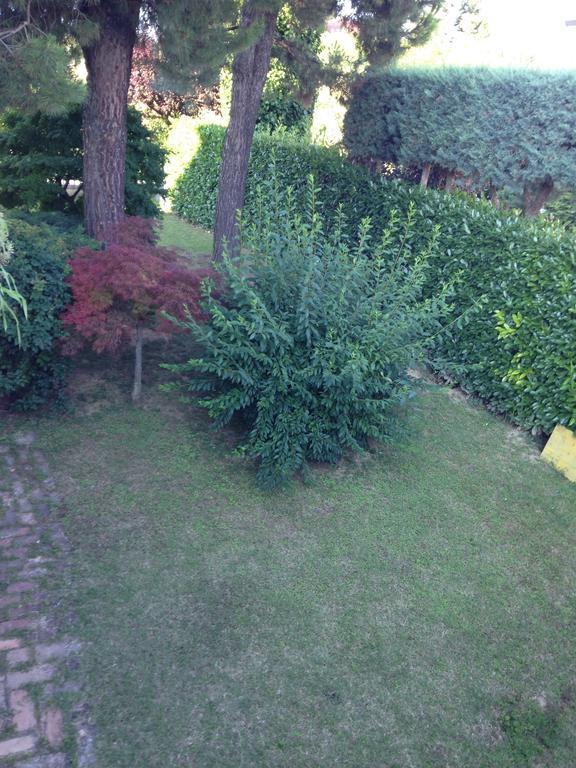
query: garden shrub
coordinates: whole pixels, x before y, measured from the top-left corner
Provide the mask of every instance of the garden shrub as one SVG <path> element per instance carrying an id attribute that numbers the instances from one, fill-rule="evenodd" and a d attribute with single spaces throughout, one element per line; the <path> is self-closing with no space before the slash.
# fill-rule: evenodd
<path id="1" fill-rule="evenodd" d="M 182 375 L 184 389 L 202 393 L 200 401 L 219 427 L 228 423 L 237 412 L 249 422 L 244 450 L 259 461 L 259 481 L 266 486 L 278 485 L 306 467 L 308 461 L 336 463 L 346 450 L 363 450 L 369 438 L 386 439 L 396 408 L 410 397 L 414 387 L 407 368 L 422 356 L 426 338 L 439 329 L 439 322 L 446 310 L 445 295 L 423 300 L 421 294 L 426 275 L 428 253 L 422 251 L 416 255 L 396 244 L 410 240 L 410 224 L 399 225 L 394 214 L 384 233 L 374 232 L 366 219 L 354 241 L 344 233 L 344 212 L 339 211 L 332 226 L 326 228 L 316 208 L 313 179 L 308 182 L 306 210 L 299 214 L 291 189 L 282 195 L 273 182 L 258 191 L 258 217 L 242 232 L 243 255 L 238 260 L 224 259 L 222 296 L 209 291 L 206 301 L 207 323 L 200 323 L 190 318 L 185 324 L 202 348 L 202 356 L 168 368 Z"/>
<path id="2" fill-rule="evenodd" d="M 41 113 L 30 115 L 14 112 L 5 112 L 0 119 L 0 204 L 10 208 L 22 207 L 31 211 L 50 210 L 80 211 L 82 202 L 81 193 L 71 197 L 67 190 L 70 183 L 81 180 L 83 175 L 82 144 L 82 106 L 77 106 L 62 114 L 52 115 Z M 143 123 L 140 113 L 131 107 L 128 112 L 128 131 L 126 173 L 126 211 L 128 215 L 153 217 L 158 215 L 159 209 L 155 197 L 163 192 L 165 151 L 155 139 L 153 134 Z"/>
<path id="3" fill-rule="evenodd" d="M 20 314 L 27 318 L 27 305 L 26 301 L 19 291 L 12 276 L 6 269 L 13 252 L 13 246 L 9 239 L 7 226 L 2 211 L 0 211 L 0 329 L 0 333 L 7 334 L 9 323 L 14 325 L 16 332 L 16 343 L 21 344 L 20 321 Z"/>
<path id="4" fill-rule="evenodd" d="M 28 306 L 28 320 L 20 324 L 21 342 L 15 323 L 8 323 L 7 331 L 0 336 L 0 399 L 17 409 L 26 410 L 39 406 L 52 396 L 61 397 L 67 365 L 59 353 L 59 342 L 63 332 L 60 315 L 70 299 L 66 278 L 68 271 L 67 260 L 81 242 L 88 242 L 78 231 L 64 233 L 45 224 L 35 224 L 7 215 L 13 252 L 10 261 L 10 272 Z"/>
<path id="5" fill-rule="evenodd" d="M 462 193 L 448 194 L 384 179 L 346 161 L 336 149 L 315 146 L 291 136 L 256 135 L 252 151 L 243 220 L 247 226 L 258 213 L 257 186 L 271 177 L 274 166 L 278 188 L 293 187 L 296 210 L 305 211 L 306 174 L 313 172 L 316 177 L 318 205 L 329 223 L 341 203 L 345 207 L 348 233 L 356 232 L 363 217 L 370 216 L 376 229 L 384 228 L 393 208 L 404 218 L 412 204 L 415 208 L 413 228 L 406 247 L 416 253 L 423 249 L 437 226 L 440 231 L 437 248 L 431 259 L 427 291 L 462 272 L 464 277 L 456 283 L 452 300 L 457 316 L 484 295 L 484 305 L 436 341 L 430 351 L 430 363 L 440 372 L 525 428 L 551 432 L 556 423 L 576 426 L 574 395 L 576 384 L 576 311 L 576 239 L 572 234 L 538 219 L 528 220 L 513 213 L 500 212 L 487 202 L 478 201 Z M 178 213 L 192 222 L 209 227 L 213 223 L 223 131 L 222 127 L 210 126 L 200 132 L 200 149 L 179 180 L 174 191 L 174 207 Z M 520 312 L 522 328 L 513 334 L 502 326 Z"/>

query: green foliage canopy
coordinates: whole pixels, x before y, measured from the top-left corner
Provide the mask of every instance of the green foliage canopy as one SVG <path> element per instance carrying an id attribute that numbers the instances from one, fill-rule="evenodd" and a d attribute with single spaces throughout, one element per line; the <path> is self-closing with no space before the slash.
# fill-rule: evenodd
<path id="1" fill-rule="evenodd" d="M 220 426 L 226 424 L 240 411 L 249 422 L 245 450 L 260 461 L 259 480 L 266 486 L 278 485 L 305 468 L 308 461 L 337 462 L 346 450 L 363 450 L 369 438 L 387 439 L 397 406 L 405 402 L 414 388 L 407 371 L 409 366 L 423 354 L 425 337 L 436 330 L 446 307 L 443 296 L 422 300 L 428 253 L 412 254 L 396 244 L 410 238 L 410 220 L 399 227 L 394 213 L 385 232 L 373 234 L 368 220 L 363 221 L 356 238 L 350 241 L 344 231 L 344 213 L 340 210 L 328 231 L 316 209 L 314 179 L 309 180 L 305 213 L 298 212 L 291 190 L 279 192 L 273 180 L 258 192 L 258 213 L 242 235 L 246 254 L 238 260 L 223 259 L 223 286 L 217 295 L 209 293 L 206 304 L 207 325 L 191 320 L 185 324 L 202 347 L 202 356 L 171 368 L 185 377 L 184 388 L 204 394 L 200 402 Z"/>

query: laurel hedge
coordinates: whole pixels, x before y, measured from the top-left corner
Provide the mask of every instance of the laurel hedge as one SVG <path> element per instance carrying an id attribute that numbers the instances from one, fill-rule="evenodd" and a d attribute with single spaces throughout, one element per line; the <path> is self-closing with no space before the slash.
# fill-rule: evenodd
<path id="1" fill-rule="evenodd" d="M 398 181 L 387 180 L 347 161 L 337 149 L 315 146 L 291 136 L 256 135 L 251 157 L 244 220 L 254 220 L 258 204 L 257 187 L 273 175 L 281 187 L 293 186 L 296 203 L 305 206 L 307 175 L 315 174 L 318 202 L 328 221 L 342 203 L 350 235 L 356 233 L 364 216 L 371 216 L 375 231 L 383 230 L 394 208 L 405 219 L 411 207 L 415 217 L 405 246 L 415 254 L 420 253 L 437 226 L 441 229 L 436 251 L 430 260 L 428 284 L 432 294 L 442 282 L 457 279 L 453 299 L 455 320 L 443 335 L 439 335 L 430 348 L 430 364 L 469 392 L 482 398 L 490 407 L 529 429 L 549 433 L 557 423 L 576 427 L 576 237 L 558 226 L 497 211 L 490 203 L 478 201 L 462 193 L 450 194 L 424 189 Z M 176 184 L 173 194 L 174 211 L 189 221 L 209 228 L 213 223 L 223 130 L 213 125 L 201 128 L 199 151 Z"/>

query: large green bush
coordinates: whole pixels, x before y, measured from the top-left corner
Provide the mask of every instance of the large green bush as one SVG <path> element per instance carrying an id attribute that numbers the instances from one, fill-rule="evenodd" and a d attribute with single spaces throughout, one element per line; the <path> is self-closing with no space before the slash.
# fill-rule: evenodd
<path id="1" fill-rule="evenodd" d="M 32 224 L 17 216 L 8 215 L 8 224 L 13 251 L 10 260 L 10 273 L 28 306 L 28 319 L 20 324 L 19 330 L 14 322 L 8 321 L 6 331 L 0 335 L 0 399 L 18 409 L 25 410 L 39 406 L 51 396 L 60 396 L 67 365 L 59 354 L 58 342 L 62 334 L 60 314 L 69 301 L 69 291 L 66 283 L 67 261 L 78 244 L 88 242 L 79 230 L 66 232 L 46 224 Z"/>
<path id="2" fill-rule="evenodd" d="M 29 115 L 9 111 L 0 117 L 0 204 L 10 208 L 19 207 L 34 211 L 43 210 L 80 210 L 82 202 L 82 194 L 72 194 L 78 187 L 70 182 L 81 181 L 83 173 L 82 146 L 82 106 L 76 106 L 67 112 L 57 115 L 41 113 Z M 144 125 L 140 113 L 131 107 L 128 112 L 128 133 L 126 175 L 126 211 L 128 215 L 154 217 L 160 213 L 155 197 L 163 193 L 165 152 L 148 128 Z"/>
<path id="3" fill-rule="evenodd" d="M 265 485 L 277 485 L 304 468 L 308 461 L 336 462 L 346 449 L 361 450 L 369 439 L 388 437 L 395 408 L 409 397 L 413 389 L 407 368 L 423 355 L 425 337 L 439 329 L 439 321 L 446 308 L 443 296 L 422 300 L 428 254 L 413 255 L 396 243 L 407 239 L 406 229 L 393 218 L 385 233 L 372 233 L 369 222 L 365 220 L 354 242 L 344 232 L 342 211 L 327 231 L 316 210 L 313 181 L 309 181 L 306 213 L 298 213 L 291 191 L 281 194 L 268 184 L 259 194 L 261 215 L 243 232 L 244 255 L 238 261 L 224 260 L 223 279 L 217 294 L 209 293 L 206 303 L 207 323 L 191 320 L 185 324 L 202 347 L 202 357 L 171 368 L 185 377 L 185 388 L 204 394 L 200 402 L 221 427 L 239 412 L 247 419 L 246 451 L 260 461 L 259 480 Z"/>
<path id="4" fill-rule="evenodd" d="M 341 203 L 347 216 L 349 233 L 356 232 L 364 216 L 370 216 L 376 229 L 384 227 L 394 208 L 405 217 L 411 204 L 416 208 L 414 226 L 406 247 L 417 253 L 424 248 L 436 226 L 440 229 L 438 247 L 432 259 L 429 290 L 460 273 L 453 299 L 457 315 L 485 295 L 485 303 L 438 341 L 430 352 L 431 363 L 441 372 L 523 426 L 550 432 L 556 423 L 576 425 L 574 394 L 576 387 L 576 238 L 557 227 L 496 211 L 490 204 L 479 202 L 463 194 L 447 194 L 383 179 L 345 161 L 337 150 L 313 146 L 292 137 L 256 136 L 251 158 L 244 220 L 249 223 L 258 212 L 257 185 L 269 179 L 275 163 L 278 187 L 293 186 L 297 208 L 304 210 L 306 195 L 306 174 L 314 172 L 318 188 L 318 203 L 328 221 Z M 223 129 L 212 126 L 202 131 L 200 150 L 176 185 L 173 204 L 178 213 L 193 222 L 210 227 L 213 221 Z M 502 323 L 513 323 L 512 315 L 520 313 L 523 319 L 521 329 L 507 336 Z M 496 312 L 504 312 L 504 320 L 496 318 Z"/>
<path id="5" fill-rule="evenodd" d="M 522 70 L 436 68 L 432 69 L 399 68 L 366 78 L 361 87 L 355 90 L 345 121 L 345 144 L 354 158 L 374 159 L 407 165 L 435 164 L 470 179 L 479 186 L 490 185 L 522 201 L 527 213 L 536 213 L 556 186 L 576 188 L 576 114 L 574 107 L 576 96 L 576 75 L 572 72 L 549 72 Z"/>

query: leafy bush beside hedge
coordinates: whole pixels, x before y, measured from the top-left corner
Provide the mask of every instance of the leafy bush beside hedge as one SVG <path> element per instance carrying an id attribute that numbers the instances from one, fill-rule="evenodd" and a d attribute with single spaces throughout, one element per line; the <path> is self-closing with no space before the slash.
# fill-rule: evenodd
<path id="1" fill-rule="evenodd" d="M 375 230 L 384 228 L 394 208 L 405 218 L 411 205 L 415 206 L 415 221 L 405 248 L 416 254 L 422 251 L 437 225 L 440 229 L 438 247 L 431 261 L 430 292 L 443 282 L 461 274 L 453 299 L 457 315 L 485 296 L 485 301 L 468 317 L 457 324 L 435 344 L 429 355 L 437 369 L 523 426 L 550 432 L 556 423 L 576 425 L 576 238 L 557 227 L 496 211 L 489 203 L 479 202 L 463 194 L 446 194 L 384 179 L 346 161 L 336 149 L 317 147 L 293 137 L 256 136 L 251 157 L 244 220 L 249 224 L 258 214 L 257 186 L 271 177 L 271 167 L 275 165 L 276 182 L 281 189 L 292 185 L 297 210 L 305 210 L 307 174 L 314 173 L 318 190 L 318 204 L 328 221 L 342 203 L 350 234 L 357 231 L 363 217 L 371 216 Z M 214 125 L 202 128 L 199 152 L 180 178 L 173 193 L 174 208 L 184 218 L 208 228 L 213 223 L 223 129 Z"/>
<path id="2" fill-rule="evenodd" d="M 66 364 L 59 354 L 58 341 L 62 334 L 61 314 L 70 299 L 66 278 L 68 272 L 67 261 L 79 244 L 88 242 L 80 230 L 65 231 L 42 223 L 32 224 L 20 217 L 7 214 L 10 241 L 13 247 L 10 263 L 10 272 L 28 306 L 28 320 L 20 322 L 21 344 L 18 343 L 18 330 L 14 323 L 9 322 L 6 332 L 0 336 L 0 399 L 20 410 L 27 410 L 38 406 L 54 395 L 58 395 L 64 380 Z"/>
<path id="3" fill-rule="evenodd" d="M 369 438 L 386 439 L 396 407 L 410 396 L 414 386 L 407 369 L 422 356 L 427 335 L 437 332 L 447 311 L 444 294 L 426 301 L 422 296 L 428 253 L 418 254 L 416 260 L 401 246 L 394 217 L 386 231 L 373 233 L 366 221 L 353 241 L 344 232 L 342 214 L 326 232 L 315 205 L 314 184 L 309 181 L 306 211 L 299 214 L 290 191 L 280 192 L 270 183 L 261 190 L 258 220 L 243 233 L 246 250 L 240 260 L 224 259 L 224 290 L 219 296 L 210 293 L 206 302 L 207 323 L 191 319 L 185 324 L 202 347 L 202 357 L 169 367 L 184 376 L 184 387 L 203 394 L 200 402 L 220 426 L 227 424 L 236 413 L 242 413 L 247 423 L 246 451 L 260 461 L 259 478 L 265 487 L 281 484 L 312 461 L 336 463 L 346 450 L 363 450 Z"/>

